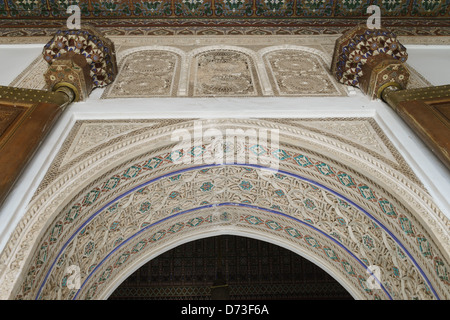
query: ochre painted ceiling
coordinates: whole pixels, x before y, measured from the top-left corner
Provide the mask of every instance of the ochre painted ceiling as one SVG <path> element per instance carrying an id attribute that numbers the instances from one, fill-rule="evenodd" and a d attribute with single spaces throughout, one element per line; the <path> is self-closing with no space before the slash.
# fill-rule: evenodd
<path id="1" fill-rule="evenodd" d="M 324 0 L 112 0 L 0 0 L 0 28 L 2 36 L 15 35 L 46 35 L 55 29 L 63 27 L 70 14 L 65 11 L 69 5 L 79 5 L 82 22 L 110 30 L 115 29 L 111 34 L 147 34 L 144 29 L 161 34 L 174 34 L 178 33 L 199 34 L 203 33 L 208 34 L 226 33 L 233 30 L 230 34 L 242 33 L 242 28 L 257 34 L 273 33 L 277 34 L 331 34 L 342 33 L 357 24 L 363 23 L 370 15 L 366 10 L 371 4 L 381 7 L 382 26 L 396 30 L 398 34 L 411 35 L 450 35 L 450 0 L 342 0 L 338 1 Z"/>

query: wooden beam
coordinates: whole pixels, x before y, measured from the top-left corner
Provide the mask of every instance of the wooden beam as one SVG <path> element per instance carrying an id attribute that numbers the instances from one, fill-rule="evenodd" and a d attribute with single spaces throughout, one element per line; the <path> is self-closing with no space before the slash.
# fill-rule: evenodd
<path id="1" fill-rule="evenodd" d="M 0 205 L 2 204 L 14 185 L 20 175 L 26 167 L 28 163 L 71 99 L 62 92 L 50 92 L 39 90 L 24 89 L 0 86 L 0 196 Z"/>
<path id="2" fill-rule="evenodd" d="M 384 99 L 400 116 L 414 131 L 444 164 L 450 170 L 450 85 L 440 86 L 390 92 L 384 96 Z"/>

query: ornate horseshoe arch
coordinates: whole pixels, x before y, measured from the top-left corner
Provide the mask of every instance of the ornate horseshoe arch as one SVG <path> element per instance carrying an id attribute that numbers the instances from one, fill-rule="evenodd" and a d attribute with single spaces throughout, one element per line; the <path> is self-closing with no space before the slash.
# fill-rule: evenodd
<path id="1" fill-rule="evenodd" d="M 448 262 L 449 258 L 448 219 L 442 214 L 414 175 L 386 139 L 363 144 L 353 141 L 359 130 L 362 138 L 365 128 L 383 137 L 375 122 L 369 119 L 299 120 L 264 120 L 230 119 L 200 121 L 204 130 L 213 129 L 223 132 L 232 128 L 238 138 L 233 145 L 223 144 L 223 152 L 252 154 L 261 160 L 271 159 L 277 163 L 277 168 L 254 163 L 233 161 L 221 163 L 205 162 L 203 156 L 212 145 L 196 143 L 196 120 L 174 120 L 120 121 L 78 121 L 34 197 L 1 257 L 0 261 L 8 267 L 2 274 L 2 294 L 7 298 L 30 299 L 106 299 L 125 277 L 151 258 L 173 247 L 191 240 L 218 234 L 238 234 L 273 242 L 289 249 L 313 261 L 334 277 L 357 299 L 449 299 Z M 191 133 L 193 143 L 191 148 L 180 149 L 173 138 L 175 130 Z M 254 144 L 252 138 L 263 129 L 279 131 L 279 141 L 268 140 Z M 80 285 L 74 288 L 69 285 L 70 272 L 66 270 L 73 265 L 79 267 Z M 331 133 L 334 125 L 343 126 L 351 124 L 347 138 Z M 177 161 L 180 155 L 190 156 L 191 163 Z"/>

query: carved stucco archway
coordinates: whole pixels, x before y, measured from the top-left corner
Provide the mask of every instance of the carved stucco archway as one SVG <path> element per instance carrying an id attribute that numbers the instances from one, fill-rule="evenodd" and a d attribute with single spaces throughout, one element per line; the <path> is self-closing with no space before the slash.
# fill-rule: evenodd
<path id="1" fill-rule="evenodd" d="M 261 130 L 279 130 L 279 144 L 253 145 L 236 142 L 235 150 L 249 154 L 253 152 L 277 160 L 278 169 L 266 169 L 259 164 L 241 163 L 215 164 L 175 162 L 178 150 L 171 138 L 175 129 L 188 130 L 195 139 L 195 120 L 180 119 L 176 120 L 122 121 L 81 121 L 77 123 L 28 207 L 27 213 L 18 226 L 1 257 L 1 262 L 8 267 L 1 274 L 2 298 L 48 299 L 53 298 L 106 298 L 124 277 L 154 256 L 172 247 L 192 239 L 220 233 L 239 234 L 268 239 L 310 259 L 332 275 L 356 298 L 363 299 L 448 299 L 448 221 L 400 157 L 386 140 L 383 146 L 369 148 L 352 140 L 364 126 L 383 136 L 372 119 L 327 119 L 315 121 L 226 119 L 201 121 L 204 130 L 214 128 L 225 133 L 227 129 L 242 129 L 244 134 Z M 68 275 L 65 269 L 72 264 L 80 267 L 82 282 L 81 290 L 70 290 L 66 287 Z M 371 289 L 368 285 L 369 274 L 365 268 L 370 265 L 380 266 L 381 289 Z M 347 138 L 331 133 L 335 125 L 340 126 L 336 132 L 345 132 L 345 126 L 352 126 Z M 98 138 L 102 131 L 108 131 L 107 140 Z"/>

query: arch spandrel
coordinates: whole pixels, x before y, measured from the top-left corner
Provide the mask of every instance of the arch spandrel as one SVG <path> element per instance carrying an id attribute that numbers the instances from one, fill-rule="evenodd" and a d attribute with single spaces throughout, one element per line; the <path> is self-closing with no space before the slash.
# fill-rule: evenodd
<path id="1" fill-rule="evenodd" d="M 327 137 L 304 129 L 298 130 L 284 128 L 280 133 L 280 147 L 289 157 L 279 162 L 281 168 L 288 176 L 296 168 L 295 174 L 316 183 L 316 187 L 326 187 L 327 192 L 335 192 L 374 216 L 388 231 L 384 237 L 380 234 L 378 238 L 369 236 L 366 240 L 380 246 L 393 257 L 397 251 L 395 259 L 400 259 L 404 255 L 410 266 L 403 269 L 389 271 L 392 278 L 403 276 L 409 272 L 425 275 L 426 280 L 417 275 L 413 279 L 422 279 L 422 283 L 412 285 L 414 289 L 408 287 L 405 292 L 393 294 L 396 299 L 413 298 L 432 298 L 432 290 L 442 299 L 448 292 L 445 278 L 446 264 L 445 251 L 441 251 L 432 238 L 440 236 L 423 227 L 415 215 L 410 212 L 411 203 L 407 203 L 401 195 L 413 193 L 408 189 L 413 184 L 403 176 L 401 178 L 409 182 L 408 186 L 399 185 L 400 193 L 389 194 L 376 184 L 377 191 L 372 190 L 374 180 L 381 185 L 385 184 L 389 185 L 394 178 L 389 176 L 396 172 L 397 183 L 403 181 L 398 179 L 402 174 L 388 166 L 381 176 L 390 177 L 384 180 L 378 178 L 359 164 L 367 162 L 366 155 L 357 157 L 358 150 L 354 148 L 342 148 L 341 158 L 329 158 L 330 154 L 338 154 L 337 151 L 341 146 L 330 139 L 326 145 Z M 121 147 L 105 144 L 101 150 L 89 151 L 88 157 L 98 159 L 94 162 L 84 159 L 79 163 L 73 162 L 71 169 L 78 173 L 72 173 L 72 178 L 62 177 L 71 174 L 69 170 L 60 176 L 63 182 L 59 191 L 62 196 L 58 200 L 52 199 L 53 205 L 59 201 L 58 209 L 51 212 L 53 222 L 47 230 L 42 229 L 40 237 L 36 236 L 34 255 L 30 264 L 46 257 L 40 267 L 22 264 L 23 283 L 16 284 L 15 297 L 30 298 L 40 289 L 34 283 L 43 283 L 48 273 L 47 279 L 58 283 L 56 274 L 49 273 L 51 260 L 56 267 L 61 260 L 55 260 L 56 256 L 71 237 L 89 217 L 104 207 L 120 195 L 124 194 L 153 179 L 172 173 L 194 171 L 193 165 L 175 165 L 166 159 L 173 147 L 173 143 L 165 147 L 161 140 L 162 135 L 168 136 L 175 126 L 192 129 L 192 121 L 161 127 L 146 135 L 143 130 L 137 134 L 122 138 L 120 142 Z M 29 208 L 37 216 L 42 216 L 51 205 L 46 199 L 56 187 L 55 180 L 42 189 L 40 194 L 35 197 Z M 244 125 L 255 128 L 260 128 L 261 124 L 274 128 L 280 125 L 267 121 L 245 120 L 234 120 L 224 124 L 222 128 L 235 124 Z M 144 149 L 135 147 L 149 144 L 152 139 L 159 141 L 153 152 L 142 154 Z M 415 195 L 417 203 L 423 204 L 421 210 L 430 210 L 422 203 L 431 202 L 426 194 Z M 391 216 L 379 205 L 383 198 L 385 208 L 402 208 L 401 214 L 392 209 Z M 267 185 L 271 185 L 267 179 L 254 180 L 265 185 L 258 189 L 268 193 Z M 76 214 L 76 219 L 59 227 L 57 223 Z M 388 239 L 390 235 L 395 237 L 405 250 L 396 251 L 396 242 Z M 292 145 L 291 141 L 301 141 L 303 149 Z M 172 191 L 164 190 L 163 195 L 169 200 Z M 40 250 L 46 242 L 54 247 Z M 311 164 L 303 165 L 309 163 L 303 158 L 294 159 L 300 155 L 306 156 Z M 378 197 L 376 201 L 371 201 L 364 195 Z M 53 234 L 57 240 L 50 244 L 49 238 Z M 417 244 L 416 235 L 426 240 Z M 314 152 L 307 149 L 305 145 L 314 146 Z M 272 190 L 272 201 L 277 195 L 276 190 Z M 358 160 L 350 167 L 351 157 Z M 338 210 L 330 218 L 337 220 Z M 266 204 L 260 207 L 275 211 Z M 319 220 L 315 223 L 322 224 L 325 229 L 324 220 Z M 69 178 L 73 182 L 69 187 L 66 182 Z M 245 198 L 245 194 L 241 187 L 240 196 Z M 25 297 L 19 290 L 28 290 Z M 363 237 L 368 235 L 361 235 L 360 246 L 364 242 Z M 233 168 L 244 168 L 245 164 L 241 166 L 229 166 Z M 295 213 L 289 212 L 288 216 L 295 217 Z M 116 186 L 114 177 L 120 178 Z M 161 214 L 167 216 L 169 211 L 165 208 L 166 212 Z M 406 219 L 398 220 L 402 214 Z M 217 198 L 216 203 L 226 203 L 221 201 Z M 433 255 L 428 259 L 424 254 Z M 150 159 L 160 159 L 152 163 Z M 97 169 L 103 165 L 103 171 Z M 221 127 L 215 122 L 214 127 Z M 327 202 L 319 202 L 325 206 Z M 406 251 L 412 256 L 408 258 Z M 109 154 L 107 149 L 113 149 Z M 78 209 L 76 204 L 82 204 Z M 286 206 L 292 210 L 293 206 Z M 374 169 L 377 173 L 380 168 Z M 408 235 L 411 230 L 414 234 Z M 369 178 L 363 174 L 368 173 Z M 135 149 L 134 153 L 129 150 Z"/>

